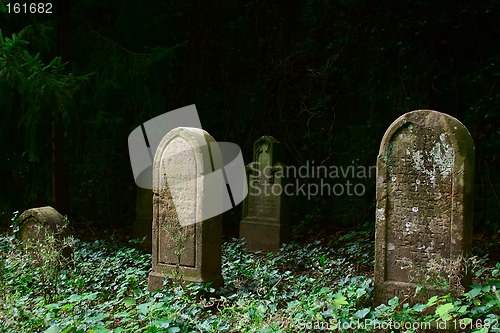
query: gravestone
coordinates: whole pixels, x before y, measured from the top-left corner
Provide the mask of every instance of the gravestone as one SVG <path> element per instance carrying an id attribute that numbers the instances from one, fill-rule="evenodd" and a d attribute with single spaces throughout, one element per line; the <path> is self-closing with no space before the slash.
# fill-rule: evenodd
<path id="1" fill-rule="evenodd" d="M 374 300 L 375 304 L 385 303 L 396 295 L 402 301 L 411 299 L 412 303 L 423 302 L 431 296 L 442 293 L 430 283 L 423 286 L 428 295 L 413 296 L 416 287 L 422 284 L 428 264 L 442 260 L 454 260 L 470 254 L 472 234 L 472 223 L 474 167 L 474 144 L 468 130 L 456 119 L 448 115 L 430 110 L 419 110 L 403 114 L 387 130 L 382 140 L 377 161 L 377 193 L 375 249 L 375 281 Z M 462 277 L 461 272 L 455 270 L 450 276 L 445 275 L 451 272 L 441 272 L 451 285 L 460 285 Z"/>
<path id="2" fill-rule="evenodd" d="M 213 182 L 212 176 L 221 176 L 222 158 L 216 142 L 206 131 L 197 128 L 179 127 L 171 131 L 163 138 L 158 147 L 153 161 L 153 192 L 152 263 L 153 269 L 148 278 L 148 288 L 151 292 L 162 287 L 165 278 L 179 277 L 186 281 L 199 282 L 211 281 L 214 287 L 222 286 L 221 267 L 221 249 L 222 217 L 216 213 L 224 211 L 221 208 L 225 183 L 219 181 Z"/>
<path id="3" fill-rule="evenodd" d="M 63 216 L 56 210 L 52 207 L 47 206 L 43 207 L 29 209 L 25 211 L 16 219 L 16 223 L 19 228 L 17 232 L 17 236 L 21 241 L 36 240 L 43 241 L 47 236 L 49 232 L 59 237 L 66 235 L 67 231 L 65 228 L 65 222 Z"/>
<path id="4" fill-rule="evenodd" d="M 263 136 L 254 142 L 253 155 L 253 162 L 247 165 L 248 185 L 248 194 L 243 205 L 243 218 L 240 225 L 240 237 L 245 239 L 247 246 L 250 251 L 260 250 L 269 251 L 277 251 L 283 243 L 288 241 L 289 237 L 288 211 L 286 201 L 286 196 L 284 192 L 283 166 L 280 162 L 281 154 L 281 149 L 279 141 L 270 136 Z"/>
<path id="5" fill-rule="evenodd" d="M 72 246 L 63 243 L 62 241 L 64 238 L 70 235 L 70 233 L 64 218 L 57 210 L 50 206 L 27 209 L 16 220 L 16 227 L 18 228 L 16 237 L 24 243 L 33 242 L 36 244 L 39 242 L 44 242 L 51 233 L 56 239 L 61 241 L 61 252 L 65 257 L 69 257 L 73 252 Z"/>
<path id="6" fill-rule="evenodd" d="M 133 224 L 133 237 L 137 239 L 144 239 L 144 249 L 151 252 L 151 235 L 152 231 L 153 209 L 152 200 L 153 194 L 151 189 L 147 189 L 139 187 L 137 187 L 136 198 L 136 218 Z"/>

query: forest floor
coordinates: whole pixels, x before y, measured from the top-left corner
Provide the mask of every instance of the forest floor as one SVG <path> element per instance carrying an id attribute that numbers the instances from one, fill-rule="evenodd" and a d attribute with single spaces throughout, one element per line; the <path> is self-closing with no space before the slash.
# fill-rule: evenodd
<path id="1" fill-rule="evenodd" d="M 500 293 L 495 287 L 500 286 L 499 233 L 475 233 L 474 242 L 478 265 L 472 267 L 473 281 L 470 291 L 453 298 L 449 296 L 432 297 L 422 303 L 411 305 L 407 303 L 413 296 L 413 292 L 400 299 L 394 298 L 378 306 L 373 306 L 374 284 L 374 237 L 373 226 L 365 224 L 352 228 L 325 227 L 319 225 L 293 229 L 291 243 L 284 246 L 276 253 L 254 252 L 245 251 L 244 243 L 235 239 L 238 235 L 238 224 L 225 225 L 222 252 L 222 274 L 225 285 L 216 291 L 203 284 L 187 284 L 181 279 L 169 279 L 160 291 L 150 293 L 147 288 L 147 276 L 151 269 L 151 256 L 133 236 L 132 228 L 110 228 L 102 223 L 78 222 L 71 220 L 71 227 L 74 231 L 73 254 L 70 258 L 60 256 L 58 241 L 33 245 L 33 251 L 8 237 L 0 237 L 0 284 L 5 292 L 0 295 L 0 332 L 100 332 L 104 333 L 131 332 L 293 332 L 302 331 L 321 332 L 326 327 L 334 330 L 341 325 L 353 325 L 361 323 L 410 323 L 414 325 L 432 323 L 459 323 L 472 326 L 467 332 L 479 333 L 500 332 L 497 324 L 500 317 Z M 372 326 L 363 330 L 346 328 L 345 332 L 375 332 Z M 483 328 L 486 321 L 495 324 L 493 329 Z M 425 292 L 419 282 L 414 294 Z M 428 280 L 440 287 L 442 280 Z M 489 253 L 489 260 L 483 259 Z"/>
<path id="2" fill-rule="evenodd" d="M 375 236 L 373 228 L 365 225 L 349 228 L 341 228 L 332 223 L 328 226 L 320 225 L 310 225 L 306 227 L 292 229 L 290 241 L 294 243 L 303 244 L 309 244 L 314 242 L 318 242 L 323 246 L 338 248 L 343 246 L 345 242 L 337 241 L 344 239 L 346 235 L 355 231 L 363 230 L 362 234 L 366 241 L 375 243 Z M 102 239 L 113 238 L 126 245 L 134 237 L 132 226 L 104 228 L 102 228 L 103 222 L 94 222 L 86 220 L 77 222 L 71 221 L 72 234 L 77 238 L 83 241 L 92 241 L 98 239 Z M 487 254 L 490 262 L 493 263 L 500 262 L 500 232 L 493 232 L 485 230 L 475 230 L 473 233 L 473 255 L 483 256 Z M 223 224 L 223 242 L 230 241 L 239 237 L 239 224 L 235 223 Z M 0 234 L 10 233 L 9 227 L 0 227 Z M 355 233 L 358 237 L 361 233 Z"/>
<path id="3" fill-rule="evenodd" d="M 370 250 L 374 248 L 375 238 L 375 234 L 372 226 L 365 224 L 350 228 L 341 228 L 332 223 L 328 226 L 316 224 L 310 225 L 306 227 L 292 228 L 290 242 L 301 244 L 310 244 L 315 243 L 337 250 L 354 240 L 348 235 L 353 234 L 357 237 L 363 237 L 364 243 L 372 243 L 367 248 Z M 80 231 L 73 234 L 83 241 L 91 241 L 97 239 L 102 239 L 113 238 L 125 244 L 134 238 L 132 226 L 108 229 L 104 229 L 98 226 L 103 224 L 86 221 L 78 223 L 73 229 Z M 500 261 L 500 232 L 495 232 L 480 230 L 473 231 L 473 255 L 481 257 L 488 255 L 488 264 L 494 265 Z M 228 242 L 233 240 L 239 238 L 239 223 L 227 223 L 223 225 L 223 241 Z M 374 256 L 374 252 L 370 251 L 372 256 Z"/>

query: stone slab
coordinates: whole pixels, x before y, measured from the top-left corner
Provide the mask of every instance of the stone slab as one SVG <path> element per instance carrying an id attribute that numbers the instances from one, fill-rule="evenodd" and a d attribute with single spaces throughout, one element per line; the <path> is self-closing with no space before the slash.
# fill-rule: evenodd
<path id="1" fill-rule="evenodd" d="M 471 252 L 474 172 L 474 144 L 469 132 L 458 120 L 446 114 L 430 110 L 417 110 L 400 116 L 387 130 L 382 140 L 377 161 L 377 190 L 374 304 L 385 303 L 394 296 L 398 296 L 400 300 L 409 300 L 413 303 L 426 300 L 430 295 L 443 293 L 432 285 L 423 285 L 428 294 L 420 298 L 412 296 L 417 286 L 422 284 L 428 263 L 442 259 L 454 260 L 462 256 L 467 257 Z M 447 279 L 453 287 L 462 280 L 461 274 L 451 274 Z"/>
<path id="2" fill-rule="evenodd" d="M 216 142 L 206 131 L 196 128 L 179 127 L 169 132 L 161 141 L 156 152 L 153 165 L 153 213 L 152 240 L 153 270 L 149 277 L 148 289 L 152 291 L 162 285 L 165 278 L 181 278 L 186 281 L 197 282 L 211 282 L 214 287 L 222 286 L 221 267 L 221 238 L 222 228 L 221 215 L 213 216 L 211 209 L 221 210 L 225 185 L 218 186 L 207 177 L 215 171 L 222 169 L 222 158 Z M 213 217 L 204 220 L 206 214 Z"/>
<path id="3" fill-rule="evenodd" d="M 253 162 L 247 165 L 248 187 L 248 194 L 243 205 L 243 216 L 240 226 L 240 238 L 244 238 L 247 244 L 248 250 L 253 251 L 259 250 L 276 252 L 281 245 L 289 240 L 288 199 L 284 193 L 283 188 L 285 184 L 285 180 L 281 177 L 284 166 L 281 162 L 282 153 L 279 141 L 270 136 L 263 136 L 254 142 Z"/>

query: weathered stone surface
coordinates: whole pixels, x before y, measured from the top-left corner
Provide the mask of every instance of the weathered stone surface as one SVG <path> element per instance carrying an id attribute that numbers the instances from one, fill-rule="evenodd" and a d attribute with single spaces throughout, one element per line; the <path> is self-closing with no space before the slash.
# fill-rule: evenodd
<path id="1" fill-rule="evenodd" d="M 44 206 L 46 207 L 41 207 L 29 209 L 22 213 L 16 220 L 16 225 L 18 229 L 15 236 L 24 243 L 33 245 L 30 248 L 38 249 L 40 244 L 46 242 L 48 235 L 54 235 L 56 243 L 60 248 L 61 254 L 66 257 L 70 257 L 73 252 L 73 248 L 71 244 L 65 241 L 66 237 L 71 236 L 66 222 L 63 216 L 51 206 Z"/>
<path id="2" fill-rule="evenodd" d="M 428 110 L 417 110 L 403 115 L 390 126 L 384 135 L 377 160 L 377 191 L 375 269 L 375 304 L 384 303 L 396 295 L 401 300 L 422 301 L 417 297 L 413 297 L 416 287 L 422 284 L 427 264 L 432 260 L 438 261 L 442 259 L 454 260 L 462 256 L 467 256 L 471 251 L 474 166 L 474 144 L 469 132 L 457 119 L 439 112 Z M 461 273 L 457 272 L 446 278 L 452 285 L 461 279 Z M 425 285 L 427 296 L 440 293 L 432 285 Z"/>
<path id="3" fill-rule="evenodd" d="M 213 211 L 221 212 L 225 182 L 213 182 L 210 177 L 216 173 L 212 171 L 222 169 L 222 158 L 215 141 L 206 131 L 196 128 L 179 127 L 169 132 L 161 141 L 156 152 L 153 165 L 153 215 L 152 238 L 153 271 L 149 275 L 149 290 L 153 291 L 161 287 L 165 277 L 180 277 L 186 281 L 199 282 L 211 281 L 215 287 L 222 285 L 221 268 L 221 215 L 215 215 Z M 216 216 L 206 220 L 206 216 Z"/>
<path id="4" fill-rule="evenodd" d="M 286 206 L 286 197 L 283 192 L 284 180 L 281 176 L 283 175 L 283 166 L 280 162 L 281 154 L 279 141 L 270 136 L 264 136 L 255 141 L 254 146 L 254 151 L 253 162 L 247 165 L 248 177 L 248 195 L 244 202 L 243 209 L 243 218 L 240 225 L 240 237 L 245 239 L 250 251 L 260 250 L 271 251 L 277 251 L 284 242 L 288 241 L 289 235 L 288 210 Z"/>
<path id="5" fill-rule="evenodd" d="M 54 233 L 56 236 L 61 237 L 67 235 L 67 231 L 64 227 L 65 223 L 63 216 L 51 206 L 42 207 L 29 209 L 23 212 L 17 219 L 17 223 L 19 230 L 17 236 L 21 241 L 34 240 L 44 240 L 49 232 Z"/>

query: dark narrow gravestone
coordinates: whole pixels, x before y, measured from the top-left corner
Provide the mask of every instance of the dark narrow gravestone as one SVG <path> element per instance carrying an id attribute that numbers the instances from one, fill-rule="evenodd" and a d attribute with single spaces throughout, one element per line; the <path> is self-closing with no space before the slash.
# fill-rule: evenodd
<path id="1" fill-rule="evenodd" d="M 469 255 L 471 249 L 474 167 L 474 144 L 469 132 L 457 119 L 439 112 L 428 110 L 417 110 L 400 116 L 387 130 L 382 140 L 377 161 L 377 191 L 375 261 L 375 285 L 374 298 L 375 304 L 385 303 L 394 296 L 398 296 L 400 301 L 423 302 L 431 296 L 441 292 L 431 285 L 423 285 L 428 294 L 413 297 L 416 287 L 422 283 L 428 263 L 444 260 L 453 260 Z M 448 276 L 449 272 L 441 272 L 452 287 L 460 285 L 462 277 L 461 272 L 455 271 Z"/>
<path id="2" fill-rule="evenodd" d="M 215 141 L 204 129 L 180 127 L 169 132 L 162 140 L 157 149 L 153 164 L 153 194 L 152 261 L 153 271 L 149 274 L 148 287 L 151 292 L 162 287 L 164 278 L 178 277 L 186 281 L 199 282 L 211 281 L 213 287 L 222 285 L 221 268 L 221 234 L 222 230 L 221 215 L 222 199 L 225 186 L 210 180 L 222 166 L 222 156 Z"/>
<path id="3" fill-rule="evenodd" d="M 139 187 L 137 187 L 136 198 L 136 218 L 133 224 L 133 237 L 137 239 L 144 239 L 144 247 L 147 251 L 151 252 L 151 239 L 153 214 L 152 195 L 153 197 L 152 190 Z"/>
<path id="4" fill-rule="evenodd" d="M 289 233 L 288 215 L 284 190 L 283 166 L 280 162 L 281 155 L 280 144 L 276 139 L 270 136 L 264 136 L 255 141 L 253 153 L 253 162 L 247 165 L 248 179 L 248 194 L 243 205 L 243 218 L 240 225 L 240 237 L 244 238 L 250 251 L 260 250 L 271 251 L 277 251 L 284 242 L 288 241 Z"/>

